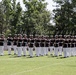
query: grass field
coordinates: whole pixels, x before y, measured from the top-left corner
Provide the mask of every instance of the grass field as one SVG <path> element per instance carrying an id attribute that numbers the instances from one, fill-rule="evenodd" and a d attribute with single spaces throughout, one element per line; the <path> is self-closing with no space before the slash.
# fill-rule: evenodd
<path id="1" fill-rule="evenodd" d="M 38 57 L 29 58 L 29 56 L 23 57 L 25 56 L 20 57 L 16 57 L 15 54 L 14 56 L 12 51 L 12 55 L 8 55 L 7 51 L 5 51 L 5 55 L 4 56 L 0 56 L 0 75 L 76 75 L 76 57 L 65 58 L 57 57 L 51 57 L 50 55 L 46 56 L 42 56 Z"/>

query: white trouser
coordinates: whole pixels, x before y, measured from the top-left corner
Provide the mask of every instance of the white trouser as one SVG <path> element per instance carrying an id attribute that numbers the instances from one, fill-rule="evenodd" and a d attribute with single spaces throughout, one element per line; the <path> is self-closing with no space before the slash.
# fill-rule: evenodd
<path id="1" fill-rule="evenodd" d="M 46 47 L 44 47 L 44 55 L 46 55 Z"/>
<path id="2" fill-rule="evenodd" d="M 67 52 L 68 48 L 63 48 L 63 51 L 64 57 L 67 57 Z"/>
<path id="3" fill-rule="evenodd" d="M 11 52 L 11 46 L 8 46 L 8 53 L 10 56 Z"/>
<path id="4" fill-rule="evenodd" d="M 64 47 L 60 46 L 59 47 L 59 55 L 62 55 L 62 48 Z"/>
<path id="5" fill-rule="evenodd" d="M 50 46 L 50 54 L 53 54 L 54 46 Z"/>
<path id="6" fill-rule="evenodd" d="M 57 56 L 58 56 L 58 49 L 60 48 L 56 47 L 55 47 L 54 51 L 54 55 Z"/>
<path id="7" fill-rule="evenodd" d="M 13 48 L 13 42 L 11 42 L 11 48 Z"/>
<path id="8" fill-rule="evenodd" d="M 72 47 L 71 50 L 71 56 L 74 56 L 74 49 L 76 48 Z"/>
<path id="9" fill-rule="evenodd" d="M 44 56 L 44 53 L 45 47 L 41 47 L 41 55 Z"/>
<path id="10" fill-rule="evenodd" d="M 0 55 L 4 55 L 4 46 L 0 46 Z"/>
<path id="11" fill-rule="evenodd" d="M 48 55 L 48 51 L 49 47 L 45 47 L 45 55 Z"/>
<path id="12" fill-rule="evenodd" d="M 68 47 L 66 51 L 67 52 L 67 56 L 70 57 L 70 47 Z"/>
<path id="13" fill-rule="evenodd" d="M 75 48 L 75 57 L 76 55 L 76 46 Z"/>
<path id="14" fill-rule="evenodd" d="M 27 55 L 26 54 L 27 47 L 25 46 L 22 47 L 23 53 L 23 55 Z"/>
<path id="15" fill-rule="evenodd" d="M 4 42 L 4 50 L 7 50 L 8 49 L 7 42 Z"/>
<path id="16" fill-rule="evenodd" d="M 41 55 L 41 47 L 39 47 L 39 55 Z"/>
<path id="17" fill-rule="evenodd" d="M 33 47 L 29 47 L 29 53 L 30 57 L 33 57 Z"/>
<path id="18" fill-rule="evenodd" d="M 70 51 L 69 53 L 70 48 L 68 46 L 66 51 L 67 53 L 67 57 L 71 56 L 70 55 Z"/>
<path id="19" fill-rule="evenodd" d="M 74 57 L 76 55 L 75 52 L 76 51 L 74 46 Z"/>
<path id="20" fill-rule="evenodd" d="M 17 47 L 18 51 L 18 56 L 21 56 L 22 54 L 22 47 Z"/>
<path id="21" fill-rule="evenodd" d="M 36 55 L 37 56 L 41 55 L 39 53 L 39 51 L 40 47 L 35 47 Z"/>
<path id="22" fill-rule="evenodd" d="M 14 45 L 13 44 L 14 54 L 17 54 L 17 47 L 18 46 Z"/>

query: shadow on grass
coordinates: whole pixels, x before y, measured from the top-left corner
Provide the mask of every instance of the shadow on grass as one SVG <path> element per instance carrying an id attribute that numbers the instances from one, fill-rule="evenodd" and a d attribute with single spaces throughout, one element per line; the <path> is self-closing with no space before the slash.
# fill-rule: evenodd
<path id="1" fill-rule="evenodd" d="M 68 57 L 57 57 L 57 59 L 66 59 L 70 57 Z"/>
<path id="2" fill-rule="evenodd" d="M 56 56 L 52 55 L 50 55 L 46 57 L 50 58 L 56 58 Z"/>
<path id="3" fill-rule="evenodd" d="M 72 67 L 76 67 L 76 65 L 67 65 L 65 66 Z"/>
<path id="4" fill-rule="evenodd" d="M 18 58 L 18 56 L 12 55 L 10 56 L 8 57 L 10 58 Z"/>
<path id="5" fill-rule="evenodd" d="M 20 56 L 14 55 L 9 55 L 9 58 L 33 58 L 37 56 L 30 57 L 29 55 L 23 56 L 25 55 Z"/>

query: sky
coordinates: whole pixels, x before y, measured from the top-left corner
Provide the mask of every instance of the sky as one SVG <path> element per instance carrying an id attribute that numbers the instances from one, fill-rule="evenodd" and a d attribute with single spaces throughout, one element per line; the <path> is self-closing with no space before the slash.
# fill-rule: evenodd
<path id="1" fill-rule="evenodd" d="M 48 2 L 47 9 L 51 11 L 56 7 L 52 7 L 56 4 L 52 1 L 54 0 L 46 0 L 47 4 Z"/>
<path id="2" fill-rule="evenodd" d="M 48 10 L 52 11 L 55 7 L 52 6 L 56 4 L 51 0 L 44 0 L 48 3 L 47 8 Z M 20 3 L 23 9 L 24 9 L 24 6 L 22 0 L 17 0 L 17 2 L 20 1 Z M 3 0 L 0 0 L 1 1 Z"/>
<path id="3" fill-rule="evenodd" d="M 55 7 L 52 6 L 56 4 L 52 1 L 54 0 L 46 0 L 44 1 L 48 3 L 47 8 L 48 10 L 52 11 Z M 20 1 L 20 3 L 24 10 L 24 4 L 23 6 L 22 0 L 17 0 L 17 2 Z"/>

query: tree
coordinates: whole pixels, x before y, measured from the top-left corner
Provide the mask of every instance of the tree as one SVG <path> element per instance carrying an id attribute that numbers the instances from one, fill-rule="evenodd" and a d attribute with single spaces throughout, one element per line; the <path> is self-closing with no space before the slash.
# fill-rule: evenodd
<path id="1" fill-rule="evenodd" d="M 16 6 L 16 0 L 13 0 L 12 3 L 12 9 L 10 21 L 11 29 L 11 34 L 13 31 L 13 35 L 14 34 L 18 33 L 16 34 L 22 33 L 21 29 L 22 27 L 21 28 L 22 24 L 22 19 L 21 21 L 22 15 L 22 9 L 19 2 L 18 2 Z"/>
<path id="2" fill-rule="evenodd" d="M 55 14 L 54 19 L 56 26 L 56 31 L 57 33 L 55 34 L 73 34 L 75 26 L 75 21 L 73 22 L 72 20 L 76 19 L 74 18 L 75 16 L 75 12 L 73 10 L 75 6 L 74 3 L 75 0 L 54 0 L 57 4 L 57 6 L 59 6 L 57 9 L 53 10 Z"/>
<path id="3" fill-rule="evenodd" d="M 2 34 L 4 29 L 4 7 L 1 1 L 0 4 L 0 34 Z"/>
<path id="4" fill-rule="evenodd" d="M 2 0 L 2 2 L 4 6 L 5 10 L 4 11 L 4 16 L 6 28 L 6 32 L 10 27 L 10 18 L 11 6 L 11 0 Z"/>
<path id="5" fill-rule="evenodd" d="M 6 31 L 6 35 L 10 34 L 9 33 L 13 34 L 17 33 L 21 33 L 22 31 L 21 32 L 22 19 L 21 21 L 22 15 L 22 9 L 19 2 L 16 4 L 16 0 L 2 0 L 3 10 L 4 8 L 3 14 L 4 18 L 3 16 L 5 29 L 4 34 Z"/>
<path id="6" fill-rule="evenodd" d="M 25 6 L 26 8 L 26 12 L 25 10 L 23 20 L 24 24 L 22 25 L 25 25 L 25 29 L 23 30 L 26 30 L 26 34 L 29 36 L 31 34 L 33 34 L 35 37 L 35 34 L 45 34 L 46 33 L 46 29 L 48 28 L 46 28 L 50 21 L 50 13 L 47 9 L 46 11 L 46 5 L 48 4 L 43 2 L 46 0 L 27 0 L 29 1 L 25 0 L 24 1 Z"/>
<path id="7" fill-rule="evenodd" d="M 49 11 L 46 9 L 47 3 L 45 3 L 45 0 L 23 0 L 25 5 L 25 9 L 23 12 L 19 2 L 16 4 L 16 0 L 2 0 L 2 4 L 0 4 L 0 26 L 2 27 L 1 29 L 3 30 L 0 30 L 0 33 L 5 33 L 7 36 L 10 32 L 12 35 L 16 33 L 17 34 L 21 33 L 22 34 L 26 33 L 29 37 L 30 34 L 33 34 L 35 36 L 37 34 L 43 35 L 50 34 L 50 30 L 52 26 L 51 25 L 50 20 L 51 18 L 50 11 Z"/>

